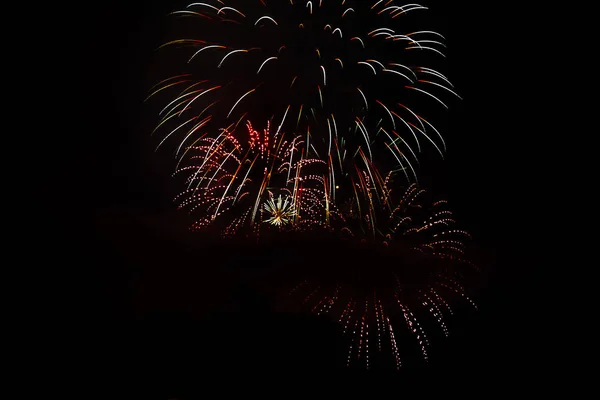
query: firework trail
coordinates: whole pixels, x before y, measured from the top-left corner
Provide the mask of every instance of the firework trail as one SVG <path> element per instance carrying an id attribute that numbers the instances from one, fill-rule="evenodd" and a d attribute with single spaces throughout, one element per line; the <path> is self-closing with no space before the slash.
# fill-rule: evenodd
<path id="1" fill-rule="evenodd" d="M 325 164 L 326 197 L 331 204 L 340 204 L 359 195 L 374 196 L 374 201 L 383 202 L 384 180 L 378 170 L 401 172 L 408 181 L 417 181 L 418 153 L 428 147 L 443 155 L 446 143 L 432 122 L 432 116 L 448 106 L 450 100 L 457 95 L 447 77 L 432 67 L 444 57 L 444 38 L 440 33 L 425 29 L 417 17 L 428 8 L 417 4 L 398 4 L 394 1 L 358 1 L 326 0 L 318 1 L 214 0 L 201 3 L 191 3 L 184 9 L 172 12 L 179 26 L 194 33 L 189 36 L 168 41 L 158 48 L 181 72 L 160 82 L 151 89 L 148 98 L 169 96 L 159 113 L 160 119 L 154 133 L 159 136 L 157 149 L 168 146 L 179 162 L 197 152 L 186 151 L 199 140 L 221 140 L 224 130 L 231 137 L 244 142 L 247 137 L 244 127 L 246 121 L 269 121 L 274 139 L 284 132 L 304 138 L 305 159 L 321 159 Z M 375 191 L 356 190 L 357 185 L 364 186 L 365 173 Z M 202 161 L 196 175 L 207 165 Z"/>

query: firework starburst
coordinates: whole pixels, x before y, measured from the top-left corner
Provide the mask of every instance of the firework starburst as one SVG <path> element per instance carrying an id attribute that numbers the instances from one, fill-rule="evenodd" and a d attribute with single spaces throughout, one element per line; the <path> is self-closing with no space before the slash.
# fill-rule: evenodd
<path id="1" fill-rule="evenodd" d="M 287 196 L 283 199 L 280 194 L 276 201 L 273 197 L 268 199 L 264 206 L 265 210 L 268 214 L 269 217 L 263 222 L 273 225 L 277 227 L 281 227 L 292 223 L 293 218 L 296 214 L 295 207 L 291 199 Z"/>

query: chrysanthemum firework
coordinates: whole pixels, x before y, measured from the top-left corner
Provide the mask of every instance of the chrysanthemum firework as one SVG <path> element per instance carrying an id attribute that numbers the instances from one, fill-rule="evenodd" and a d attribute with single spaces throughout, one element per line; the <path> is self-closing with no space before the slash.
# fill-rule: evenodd
<path id="1" fill-rule="evenodd" d="M 433 121 L 440 108 L 448 108 L 447 99 L 457 96 L 449 80 L 436 67 L 444 57 L 444 37 L 439 33 L 428 29 L 419 17 L 428 8 L 417 4 L 398 4 L 393 0 L 367 2 L 346 0 L 285 1 L 265 0 L 213 0 L 189 4 L 185 9 L 172 12 L 177 19 L 177 26 L 186 36 L 167 41 L 159 48 L 171 69 L 178 73 L 154 86 L 149 97 L 168 98 L 159 113 L 160 121 L 155 131 L 160 137 L 157 148 L 169 146 L 180 161 L 195 152 L 182 151 L 198 145 L 199 141 L 221 140 L 221 133 L 226 132 L 233 139 L 244 142 L 248 136 L 244 126 L 247 121 L 271 121 L 273 138 L 284 132 L 294 137 L 301 136 L 305 146 L 304 159 L 321 159 L 325 164 L 326 196 L 331 203 L 342 204 L 356 197 L 356 184 L 362 185 L 366 171 L 377 194 L 383 192 L 384 179 L 379 179 L 377 170 L 399 170 L 409 182 L 417 179 L 417 154 L 428 146 L 443 155 L 445 142 Z M 283 185 L 278 191 L 290 190 Z"/>

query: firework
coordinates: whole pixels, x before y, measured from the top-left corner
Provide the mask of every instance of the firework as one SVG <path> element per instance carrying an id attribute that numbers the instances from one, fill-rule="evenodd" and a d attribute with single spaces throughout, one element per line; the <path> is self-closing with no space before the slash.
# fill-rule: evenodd
<path id="1" fill-rule="evenodd" d="M 408 351 L 402 344 L 413 341 L 420 357 L 428 361 L 432 330 L 444 336 L 449 334 L 449 319 L 457 303 L 477 307 L 465 290 L 464 277 L 475 268 L 464 256 L 467 233 L 455 227 L 455 221 L 444 201 L 430 202 L 417 184 L 418 154 L 429 149 L 443 156 L 447 144 L 435 125 L 438 112 L 448 108 L 453 98 L 460 98 L 447 77 L 436 66 L 444 58 L 445 40 L 440 33 L 427 29 L 416 16 L 428 8 L 414 3 L 401 5 L 392 0 L 355 1 L 347 0 L 288 1 L 262 0 L 214 0 L 187 6 L 172 13 L 186 35 L 166 42 L 159 49 L 178 73 L 153 86 L 147 99 L 163 99 L 154 133 L 158 136 L 156 149 L 171 150 L 177 163 L 175 175 L 182 178 L 186 189 L 177 196 L 178 207 L 195 216 L 194 230 L 217 226 L 223 237 L 242 236 L 263 237 L 268 233 L 311 231 L 311 237 L 324 241 L 305 252 L 287 252 L 281 259 L 290 270 L 296 262 L 305 278 L 286 295 L 287 303 L 336 320 L 350 339 L 346 364 L 370 367 L 387 364 L 399 369 Z M 374 246 L 386 256 L 375 259 L 374 253 L 357 251 L 370 256 L 357 256 L 356 246 Z M 398 178 L 411 185 L 398 197 L 394 190 Z M 316 258 L 328 266 L 310 268 Z"/>
<path id="2" fill-rule="evenodd" d="M 452 317 L 458 308 L 478 308 L 465 289 L 465 282 L 477 274 L 478 268 L 465 257 L 466 242 L 471 238 L 468 233 L 457 228 L 454 218 L 445 201 L 432 202 L 424 199 L 426 192 L 411 184 L 395 207 L 387 213 L 387 230 L 381 233 L 379 242 L 371 240 L 372 235 L 369 229 L 362 230 L 360 220 L 353 224 L 339 225 L 338 233 L 346 233 L 349 246 L 342 246 L 331 240 L 313 252 L 323 254 L 318 268 L 312 268 L 304 263 L 298 265 L 300 276 L 306 276 L 280 299 L 284 308 L 309 312 L 328 317 L 338 323 L 349 340 L 345 362 L 349 366 L 372 368 L 387 367 L 402 368 L 405 359 L 429 361 L 432 337 L 449 336 Z M 368 217 L 351 216 L 355 207 L 349 206 L 342 212 L 357 220 L 364 219 L 363 225 L 368 225 Z"/>
<path id="3" fill-rule="evenodd" d="M 247 122 L 247 143 L 240 142 L 230 131 L 223 129 L 217 137 L 202 137 L 184 151 L 190 154 L 179 164 L 175 175 L 184 177 L 186 189 L 176 197 L 180 208 L 199 216 L 193 226 L 194 230 L 213 225 L 221 227 L 223 236 L 230 237 L 238 234 L 259 236 L 262 225 L 291 230 L 304 230 L 324 225 L 329 220 L 327 203 L 326 181 L 321 174 L 326 164 L 320 159 L 306 158 L 303 137 L 281 133 L 272 136 L 269 122 L 261 132 L 255 130 L 251 123 Z"/>
<path id="4" fill-rule="evenodd" d="M 287 195 L 284 201 L 280 194 L 279 197 L 276 201 L 272 198 L 267 201 L 264 208 L 268 212 L 270 216 L 265 222 L 279 227 L 291 223 L 293 217 L 296 213 L 293 203 Z"/>
<path id="5" fill-rule="evenodd" d="M 148 98 L 169 96 L 159 113 L 160 121 L 155 131 L 160 137 L 157 149 L 169 145 L 179 162 L 189 156 L 198 157 L 198 152 L 185 151 L 200 140 L 219 144 L 223 139 L 223 132 L 232 139 L 243 140 L 245 121 L 268 121 L 273 124 L 273 139 L 283 133 L 303 138 L 305 159 L 321 159 L 324 163 L 325 199 L 332 204 L 341 204 L 360 195 L 383 202 L 384 180 L 378 170 L 401 172 L 408 181 L 417 181 L 418 153 L 428 146 L 443 155 L 445 141 L 430 119 L 431 115 L 448 106 L 449 98 L 458 96 L 448 78 L 433 67 L 444 57 L 444 38 L 438 32 L 427 30 L 416 16 L 428 8 L 417 4 L 398 5 L 395 1 L 355 1 L 327 0 L 319 1 L 215 0 L 201 3 L 191 3 L 185 9 L 172 12 L 180 26 L 198 36 L 167 41 L 160 48 L 180 72 L 153 87 Z M 220 200 L 218 210 L 205 216 L 211 220 L 224 209 Z M 201 175 L 207 164 L 202 162 L 193 176 Z M 374 189 L 371 194 L 366 188 L 365 175 Z M 286 183 L 277 190 L 288 191 Z M 182 57 L 180 65 L 176 63 L 177 56 Z M 269 146 L 273 143 L 261 142 L 261 146 Z M 261 205 L 254 210 L 265 210 Z"/>

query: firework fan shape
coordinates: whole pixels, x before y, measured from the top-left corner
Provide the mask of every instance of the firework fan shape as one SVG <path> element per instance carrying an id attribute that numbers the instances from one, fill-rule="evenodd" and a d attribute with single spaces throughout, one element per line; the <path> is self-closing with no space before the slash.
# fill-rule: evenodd
<path id="1" fill-rule="evenodd" d="M 324 160 L 327 185 L 324 189 L 330 202 L 341 204 L 356 196 L 355 188 L 368 174 L 380 202 L 384 179 L 379 179 L 377 169 L 401 171 L 408 181 L 417 181 L 418 152 L 428 147 L 444 156 L 445 141 L 429 116 L 420 109 L 437 111 L 448 107 L 449 101 L 457 95 L 447 77 L 432 67 L 444 58 L 444 38 L 440 33 L 419 27 L 422 23 L 416 16 L 428 8 L 418 4 L 397 5 L 395 1 L 364 1 L 322 0 L 318 1 L 214 0 L 202 3 L 191 3 L 185 9 L 172 12 L 180 28 L 190 36 L 169 41 L 158 48 L 163 53 L 182 72 L 161 82 L 151 89 L 149 97 L 170 96 L 159 112 L 160 121 L 154 132 L 160 137 L 157 149 L 169 145 L 179 160 L 195 153 L 185 150 L 198 147 L 198 142 L 207 139 L 218 140 L 223 130 L 242 143 L 248 140 L 247 121 L 269 121 L 272 138 L 284 133 L 303 137 L 306 158 Z M 291 182 L 284 182 L 282 189 L 290 190 Z M 261 123 L 258 132 L 268 127 Z"/>
<path id="2" fill-rule="evenodd" d="M 176 199 L 179 203 L 179 208 L 199 216 L 192 229 L 201 229 L 208 226 L 219 226 L 224 237 L 232 237 L 238 234 L 259 237 L 263 225 L 274 232 L 289 231 L 303 231 L 318 227 L 327 227 L 330 219 L 329 200 L 327 193 L 327 177 L 323 176 L 326 166 L 325 162 L 316 158 L 306 158 L 303 137 L 283 134 L 272 135 L 269 122 L 262 133 L 254 129 L 251 122 L 247 122 L 248 140 L 244 145 L 229 131 L 224 129 L 216 138 L 203 137 L 185 151 L 191 154 L 179 164 L 175 174 L 184 176 L 187 187 Z"/>
<path id="3" fill-rule="evenodd" d="M 446 201 L 430 202 L 425 191 L 411 185 L 405 192 L 391 214 L 387 212 L 387 234 L 381 236 L 381 242 L 370 240 L 371 232 L 360 228 L 360 223 L 344 225 L 342 232 L 347 231 L 347 246 L 340 245 L 340 241 L 325 242 L 313 249 L 315 254 L 320 254 L 318 266 L 313 267 L 301 260 L 288 268 L 298 271 L 299 283 L 288 285 L 293 288 L 281 296 L 279 303 L 285 311 L 308 312 L 327 317 L 339 324 L 348 341 L 347 353 L 343 356 L 346 366 L 364 368 L 400 368 L 407 363 L 414 365 L 429 361 L 432 339 L 449 336 L 453 315 L 460 310 L 461 317 L 478 307 L 465 289 L 465 285 L 477 276 L 479 269 L 464 256 L 470 235 L 465 231 L 457 228 L 452 212 L 448 210 Z M 356 226 L 354 232 L 348 226 Z"/>

